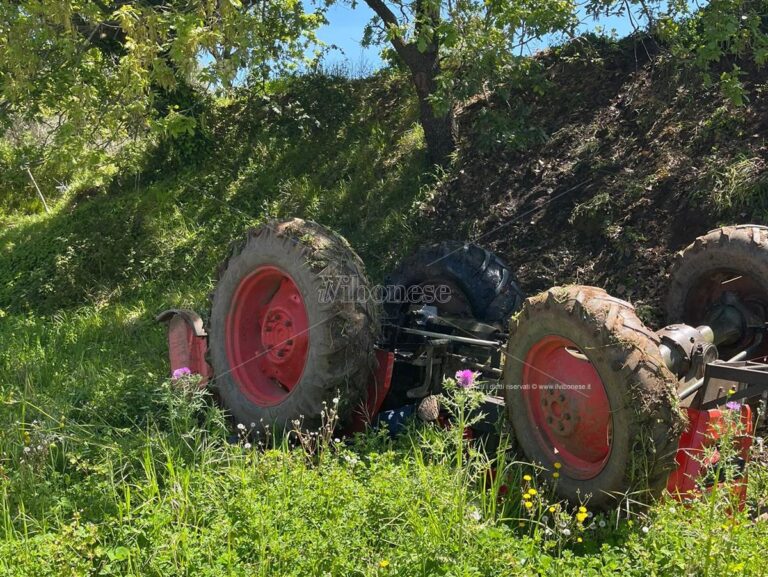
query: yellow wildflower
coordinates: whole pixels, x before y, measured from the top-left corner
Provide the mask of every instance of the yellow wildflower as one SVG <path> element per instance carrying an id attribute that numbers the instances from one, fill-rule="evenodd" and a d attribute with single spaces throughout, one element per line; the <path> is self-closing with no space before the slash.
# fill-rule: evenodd
<path id="1" fill-rule="evenodd" d="M 378 565 L 379 565 L 380 568 L 387 568 L 390 564 L 390 562 L 388 560 L 384 559 L 385 560 L 381 560 Z"/>

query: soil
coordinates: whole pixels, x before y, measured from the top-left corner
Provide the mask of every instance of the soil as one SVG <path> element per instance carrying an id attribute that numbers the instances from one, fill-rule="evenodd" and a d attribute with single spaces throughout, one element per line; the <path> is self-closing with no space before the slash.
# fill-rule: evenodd
<path id="1" fill-rule="evenodd" d="M 517 273 L 521 286 L 529 294 L 568 283 L 595 285 L 636 305 L 639 316 L 654 329 L 662 326 L 668 271 L 674 253 L 717 225 L 764 221 L 768 211 L 768 155 L 766 151 L 768 107 L 763 96 L 766 72 L 746 69 L 744 84 L 748 102 L 743 106 L 734 105 L 722 96 L 717 86 L 705 86 L 700 72 L 673 66 L 661 47 L 647 39 L 628 39 L 619 44 L 591 43 L 539 56 L 549 87 L 542 96 L 525 96 L 529 120 L 546 136 L 522 150 L 483 150 L 480 135 L 463 128 L 459 166 L 423 208 L 432 238 L 465 238 L 498 253 Z M 470 127 L 481 110 L 501 113 L 505 103 L 479 99 L 464 106 L 459 116 L 459 126 Z M 568 51 L 581 55 L 571 60 Z"/>

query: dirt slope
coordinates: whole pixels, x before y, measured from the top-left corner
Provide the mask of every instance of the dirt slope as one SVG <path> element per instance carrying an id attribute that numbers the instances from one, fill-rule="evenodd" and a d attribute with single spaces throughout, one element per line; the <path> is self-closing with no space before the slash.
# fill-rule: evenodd
<path id="1" fill-rule="evenodd" d="M 766 72 L 751 71 L 743 78 L 749 100 L 742 108 L 727 102 L 717 87 L 705 87 L 699 74 L 675 68 L 654 42 L 628 39 L 620 44 L 592 44 L 586 47 L 592 58 L 568 59 L 569 53 L 542 56 L 551 88 L 544 96 L 528 98 L 532 118 L 547 138 L 521 152 L 478 152 L 478 134 L 464 136 L 461 166 L 422 210 L 440 237 L 469 238 L 494 250 L 517 269 L 522 286 L 529 294 L 553 285 L 576 282 L 598 286 L 635 303 L 641 316 L 653 326 L 661 324 L 660 300 L 664 298 L 668 266 L 672 254 L 719 223 L 764 222 L 768 213 L 768 182 L 766 144 L 768 108 L 764 98 Z M 495 102 L 480 102 L 466 108 L 461 123 L 467 127 L 482 107 L 499 107 Z"/>

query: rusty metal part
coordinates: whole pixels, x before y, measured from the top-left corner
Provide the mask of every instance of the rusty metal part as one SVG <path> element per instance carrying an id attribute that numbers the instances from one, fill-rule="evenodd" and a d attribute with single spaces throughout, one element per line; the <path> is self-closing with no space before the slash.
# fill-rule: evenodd
<path id="1" fill-rule="evenodd" d="M 715 361 L 718 357 L 717 347 L 710 340 L 712 331 L 707 327 L 694 328 L 688 325 L 677 324 L 665 327 L 657 332 L 661 340 L 659 348 L 662 358 L 669 369 L 677 376 L 686 380 L 703 376 L 704 367 L 707 363 Z"/>
<path id="2" fill-rule="evenodd" d="M 178 315 L 188 323 L 193 332 L 194 336 L 201 337 L 207 337 L 207 332 L 205 331 L 203 321 L 199 314 L 189 309 L 169 309 L 158 314 L 155 318 L 156 322 L 166 322 L 171 321 L 174 316 Z"/>
<path id="3" fill-rule="evenodd" d="M 492 348 L 499 349 L 504 346 L 502 342 L 464 337 L 429 331 L 405 327 L 400 330 L 405 333 L 440 339 L 445 339 L 460 343 Z"/>

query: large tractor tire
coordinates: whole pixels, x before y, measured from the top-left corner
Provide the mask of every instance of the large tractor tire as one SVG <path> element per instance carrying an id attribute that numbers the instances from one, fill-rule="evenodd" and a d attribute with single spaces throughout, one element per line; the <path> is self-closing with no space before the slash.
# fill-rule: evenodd
<path id="1" fill-rule="evenodd" d="M 476 245 L 454 241 L 447 241 L 422 248 L 402 262 L 385 280 L 387 287 L 399 287 L 409 290 L 416 287 L 435 290 L 438 286 L 450 288 L 449 298 L 442 298 L 435 302 L 423 302 L 436 308 L 438 315 L 448 320 L 450 330 L 461 336 L 475 336 L 463 321 L 477 328 L 479 323 L 486 325 L 480 330 L 487 331 L 486 339 L 503 330 L 511 314 L 519 309 L 524 297 L 510 269 L 494 254 Z M 407 313 L 421 304 L 410 300 L 388 299 L 384 306 L 385 318 L 385 336 L 391 347 L 408 346 L 423 339 L 402 333 L 401 329 L 415 322 Z M 414 401 L 412 390 L 423 378 L 419 368 L 411 365 L 396 365 L 391 389 L 384 407 L 395 408 Z M 479 365 L 486 365 L 490 360 L 488 350 L 467 348 L 462 353 Z M 449 363 L 442 367 L 443 374 L 452 376 L 457 369 L 466 368 L 462 363 L 455 366 Z"/>
<path id="2" fill-rule="evenodd" d="M 210 358 L 215 377 L 215 386 L 223 403 L 237 423 L 281 429 L 292 428 L 295 420 L 301 420 L 303 429 L 315 429 L 321 424 L 321 413 L 337 396 L 341 421 L 345 421 L 364 395 L 374 362 L 374 341 L 379 327 L 373 300 L 356 298 L 368 284 L 362 262 L 342 237 L 315 223 L 294 219 L 270 223 L 249 231 L 241 241 L 233 244 L 228 257 L 220 266 L 218 283 L 213 293 L 208 331 Z M 328 292 L 329 283 L 344 282 L 343 290 Z"/>
<path id="3" fill-rule="evenodd" d="M 591 507 L 604 509 L 614 506 L 625 497 L 638 501 L 648 501 L 660 494 L 675 463 L 676 449 L 685 423 L 677 405 L 676 379 L 667 369 L 659 354 L 659 339 L 638 320 L 631 304 L 610 296 L 602 289 L 583 286 L 554 288 L 526 300 L 520 314 L 512 319 L 503 379 L 507 412 L 517 441 L 528 460 L 542 467 L 542 478 L 555 485 L 557 494 L 573 502 L 589 501 Z"/>
<path id="4" fill-rule="evenodd" d="M 695 326 L 706 324 L 713 305 L 718 302 L 726 291 L 735 293 L 741 302 L 759 318 L 768 319 L 768 227 L 751 224 L 718 228 L 697 239 L 677 255 L 670 272 L 670 285 L 666 305 L 668 323 L 683 323 Z M 758 332 L 745 330 L 740 339 L 717 345 L 721 358 L 728 358 L 751 345 Z M 768 355 L 768 340 L 756 352 L 755 356 Z"/>
<path id="5" fill-rule="evenodd" d="M 440 313 L 459 317 L 472 318 L 485 323 L 496 324 L 506 324 L 508 317 L 521 307 L 524 296 L 509 268 L 494 254 L 474 244 L 451 241 L 447 241 L 422 248 L 402 262 L 386 280 L 387 286 L 401 286 L 406 287 L 447 285 L 451 290 L 450 300 L 437 306 Z M 385 304 L 385 314 L 391 323 L 396 324 L 409 303 L 390 302 Z"/>

